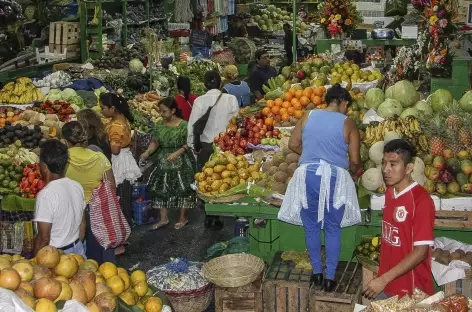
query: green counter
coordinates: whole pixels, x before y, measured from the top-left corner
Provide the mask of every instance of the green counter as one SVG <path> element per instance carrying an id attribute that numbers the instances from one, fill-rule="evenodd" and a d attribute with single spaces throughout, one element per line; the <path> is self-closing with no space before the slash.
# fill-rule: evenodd
<path id="1" fill-rule="evenodd" d="M 260 257 L 269 262 L 276 252 L 289 250 L 302 251 L 306 249 L 304 233 L 303 227 L 289 224 L 278 220 L 277 216 L 279 208 L 251 198 L 244 198 L 237 203 L 227 204 L 206 203 L 205 208 L 207 214 L 212 215 L 238 217 L 245 217 L 249 219 L 249 231 L 250 253 Z M 360 241 L 362 235 L 373 235 L 381 233 L 381 211 L 373 211 L 370 224 L 362 224 L 342 229 L 341 240 L 341 248 L 340 261 L 349 261 L 355 247 Z M 472 245 L 472 229 L 464 228 L 459 229 L 455 228 L 436 227 L 435 232 L 436 237 L 446 237 L 467 243 Z M 256 222 L 259 218 L 265 220 L 265 226 L 257 227 Z"/>
<path id="2" fill-rule="evenodd" d="M 362 39 L 362 44 L 368 46 L 366 47 L 373 46 L 398 46 L 413 45 L 418 41 L 415 39 L 402 39 L 382 40 L 366 39 Z M 331 50 L 331 44 L 342 44 L 343 40 L 339 39 L 319 39 L 316 43 L 316 53 L 324 53 Z"/>

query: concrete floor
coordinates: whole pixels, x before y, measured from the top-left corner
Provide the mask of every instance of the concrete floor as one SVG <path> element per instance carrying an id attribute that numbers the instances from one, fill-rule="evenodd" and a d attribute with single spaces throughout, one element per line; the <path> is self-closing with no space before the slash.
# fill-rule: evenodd
<path id="1" fill-rule="evenodd" d="M 177 212 L 171 212 L 169 216 L 170 220 L 169 225 L 154 232 L 149 232 L 150 225 L 137 226 L 132 229 L 132 233 L 129 239 L 129 244 L 126 249 L 126 253 L 122 256 L 118 257 L 118 265 L 127 269 L 140 269 L 146 271 L 154 267 L 168 262 L 171 257 L 185 257 L 192 261 L 202 261 L 208 248 L 215 243 L 230 240 L 233 236 L 234 218 L 221 218 L 224 222 L 224 228 L 218 231 L 204 228 L 204 213 L 199 209 L 195 209 L 189 212 L 189 224 L 182 229 L 176 231 L 173 227 L 177 219 Z M 214 311 L 213 303 L 206 312 Z"/>

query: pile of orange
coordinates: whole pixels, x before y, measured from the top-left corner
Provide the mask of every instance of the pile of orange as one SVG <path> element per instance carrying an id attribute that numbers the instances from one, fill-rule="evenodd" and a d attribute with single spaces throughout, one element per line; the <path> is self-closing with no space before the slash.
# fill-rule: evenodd
<path id="1" fill-rule="evenodd" d="M 324 97 L 326 90 L 324 87 L 313 88 L 309 87 L 302 90 L 300 89 L 290 88 L 283 96 L 283 98 L 278 98 L 274 100 L 266 100 L 266 106 L 262 111 L 263 115 L 266 116 L 266 124 L 274 123 L 288 121 L 292 118 L 299 119 L 303 116 L 305 109 L 310 109 L 309 105 L 313 104 L 314 107 L 323 108 L 327 106 L 324 103 Z"/>

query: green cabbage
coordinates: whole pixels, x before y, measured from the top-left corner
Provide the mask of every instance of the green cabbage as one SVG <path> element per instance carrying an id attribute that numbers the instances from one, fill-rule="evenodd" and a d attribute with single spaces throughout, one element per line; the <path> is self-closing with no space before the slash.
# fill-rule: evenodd
<path id="1" fill-rule="evenodd" d="M 404 108 L 405 107 L 409 107 L 416 103 L 420 98 L 419 99 L 419 95 L 416 90 L 416 89 L 410 81 L 406 80 L 403 80 L 398 82 L 393 86 L 392 93 L 392 98 L 398 100 Z"/>
<path id="2" fill-rule="evenodd" d="M 472 112 L 472 91 L 467 91 L 469 92 L 465 93 L 459 101 L 459 105 L 461 109 L 467 112 Z"/>
<path id="3" fill-rule="evenodd" d="M 413 107 L 411 107 L 406 109 L 401 113 L 400 117 L 403 118 L 405 118 L 409 116 L 412 116 L 418 118 L 420 114 L 420 111 L 417 109 Z"/>
<path id="4" fill-rule="evenodd" d="M 429 104 L 425 101 L 423 100 L 421 100 L 417 102 L 413 107 L 420 111 L 420 113 L 421 113 L 426 116 L 430 116 L 433 115 L 433 110 Z"/>
<path id="5" fill-rule="evenodd" d="M 380 104 L 377 110 L 378 115 L 383 118 L 387 119 L 396 115 L 400 116 L 402 112 L 403 108 L 399 101 L 398 101 L 394 99 L 387 99 L 382 103 Z"/>
<path id="6" fill-rule="evenodd" d="M 63 100 L 64 99 L 66 99 L 67 100 L 72 97 L 77 96 L 77 95 L 76 91 L 70 88 L 67 88 L 62 91 Z"/>
<path id="7" fill-rule="evenodd" d="M 80 108 L 82 108 L 84 106 L 84 102 L 82 98 L 80 96 L 76 95 L 76 96 L 69 97 L 67 101 L 71 104 L 78 106 Z"/>
<path id="8" fill-rule="evenodd" d="M 60 101 L 63 100 L 63 96 L 61 90 L 57 89 L 50 89 L 46 98 L 46 100 L 48 100 L 52 102 L 56 101 Z"/>
<path id="9" fill-rule="evenodd" d="M 448 106 L 452 105 L 453 99 L 453 97 L 450 91 L 443 89 L 439 89 L 432 93 L 428 99 L 428 101 L 431 106 L 433 111 L 436 112 L 441 112 L 445 110 Z"/>
<path id="10" fill-rule="evenodd" d="M 132 59 L 129 63 L 129 68 L 132 72 L 137 73 L 141 73 L 144 67 L 143 63 L 138 59 Z"/>
<path id="11" fill-rule="evenodd" d="M 365 101 L 367 105 L 367 108 L 376 108 L 383 102 L 385 98 L 384 93 L 381 89 L 377 88 L 372 88 L 367 91 L 367 92 L 365 96 Z"/>

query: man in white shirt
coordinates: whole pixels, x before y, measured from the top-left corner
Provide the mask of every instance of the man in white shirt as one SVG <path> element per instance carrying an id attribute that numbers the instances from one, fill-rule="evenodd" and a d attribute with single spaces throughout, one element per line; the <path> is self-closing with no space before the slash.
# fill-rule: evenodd
<path id="1" fill-rule="evenodd" d="M 210 71 L 205 73 L 204 80 L 205 87 L 209 91 L 205 94 L 195 99 L 188 124 L 188 132 L 187 145 L 194 150 L 197 158 L 197 170 L 200 171 L 208 160 L 213 152 L 213 142 L 215 137 L 219 136 L 220 133 L 225 131 L 228 124 L 232 117 L 236 115 L 239 110 L 239 106 L 237 98 L 232 95 L 224 93 L 220 90 L 221 86 L 221 77 L 217 71 Z M 201 146 L 200 150 L 195 150 L 194 143 L 195 138 L 194 129 L 194 124 L 207 112 L 210 107 L 213 107 L 210 113 L 205 127 L 200 136 Z M 207 217 L 205 223 L 207 227 L 221 228 L 223 223 L 217 218 Z"/>
<path id="2" fill-rule="evenodd" d="M 44 246 L 51 245 L 62 250 L 66 253 L 74 253 L 79 254 L 85 257 L 84 247 L 82 241 L 85 235 L 86 224 L 84 215 L 85 201 L 83 189 L 80 184 L 70 179 L 65 177 L 65 174 L 68 162 L 68 153 L 67 146 L 62 143 L 58 140 L 49 140 L 44 143 L 40 152 L 40 167 L 41 175 L 44 180 L 46 185 L 38 194 L 35 206 L 35 220 L 38 234 L 35 239 L 34 250 L 35 254 Z"/>

